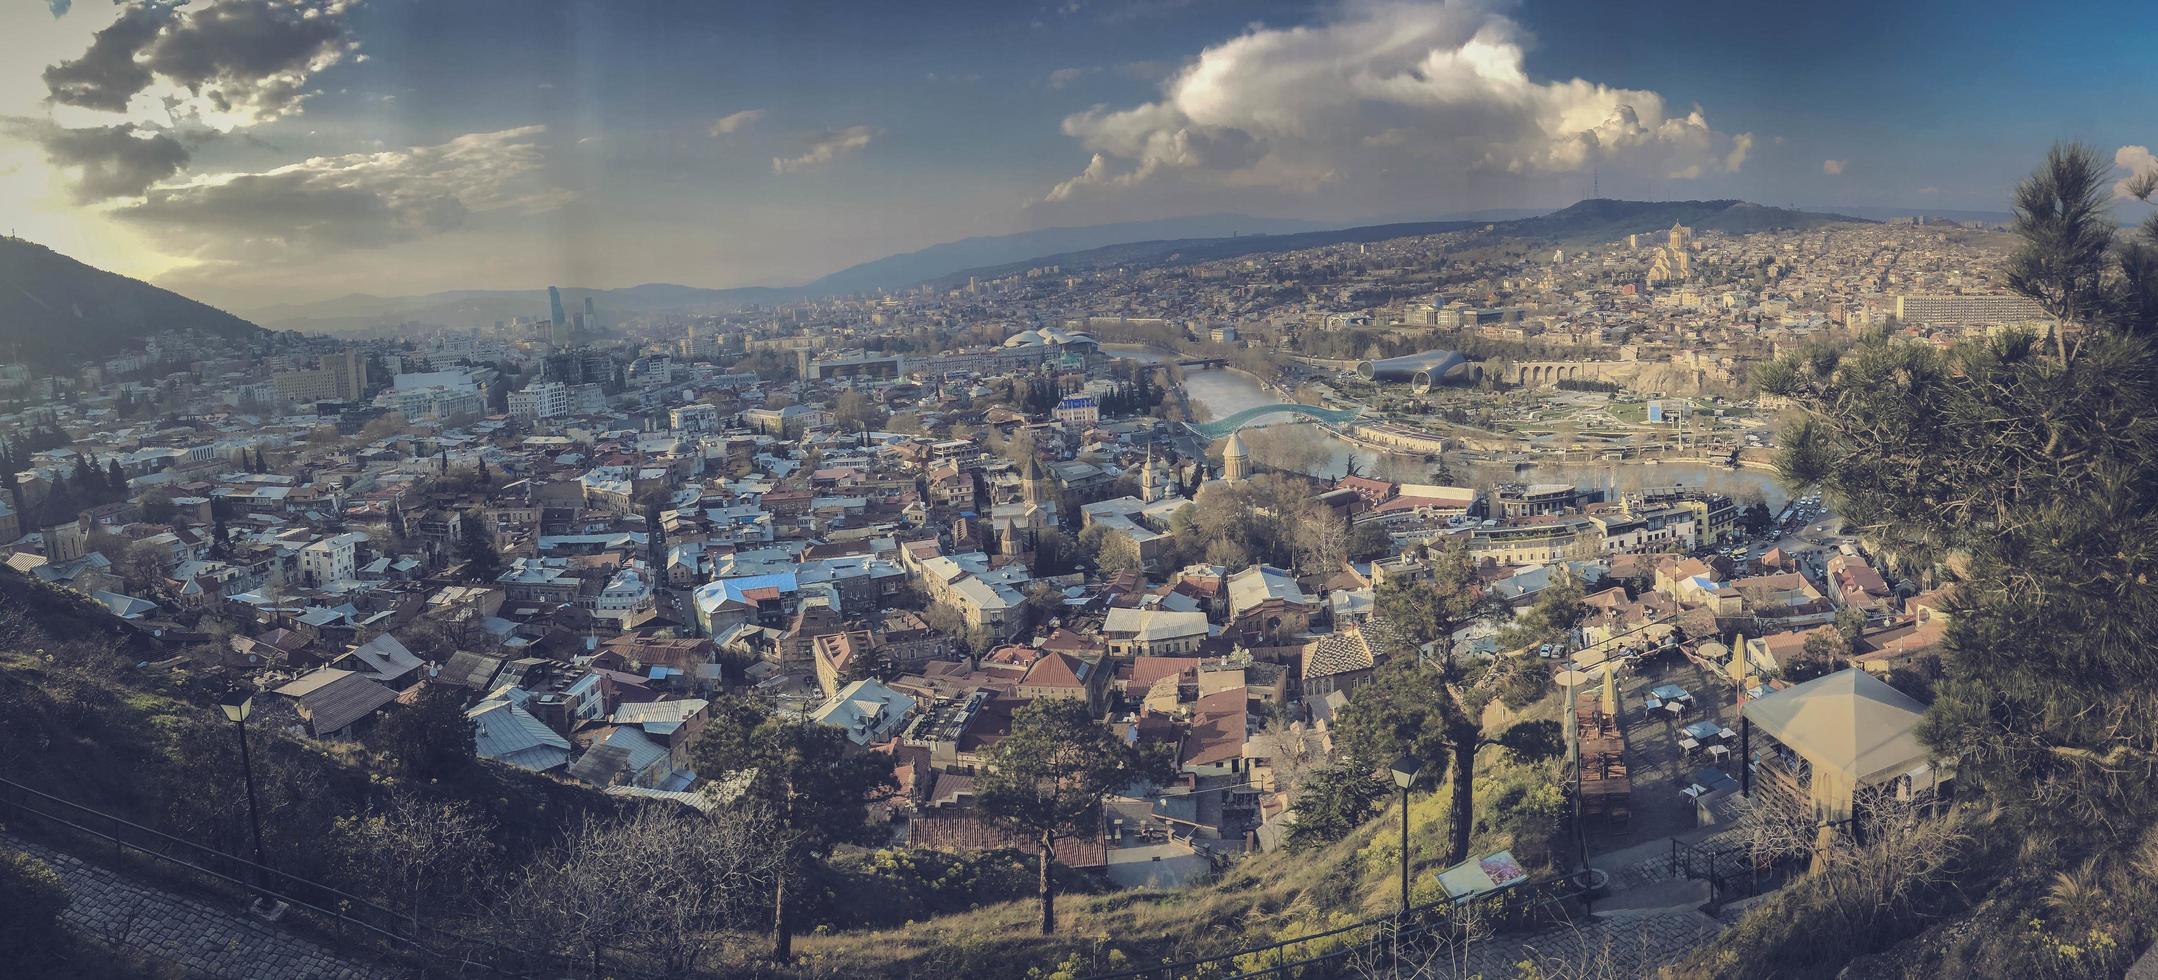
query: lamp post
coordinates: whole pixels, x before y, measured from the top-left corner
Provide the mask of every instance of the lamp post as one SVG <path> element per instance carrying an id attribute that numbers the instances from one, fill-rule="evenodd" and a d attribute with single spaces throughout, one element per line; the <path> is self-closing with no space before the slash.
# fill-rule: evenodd
<path id="1" fill-rule="evenodd" d="M 1409 863 L 1410 831 L 1409 811 L 1410 791 L 1423 765 L 1421 760 L 1412 755 L 1403 755 L 1392 764 L 1391 772 L 1397 787 L 1401 790 L 1402 806 L 1402 833 L 1400 874 L 1401 908 L 1403 914 L 1407 913 L 1411 904 L 1410 892 Z"/>
<path id="2" fill-rule="evenodd" d="M 248 746 L 245 723 L 251 712 L 252 692 L 241 688 L 235 688 L 220 698 L 219 707 L 227 719 L 235 724 L 239 743 L 248 802 L 257 885 L 261 886 L 261 868 L 266 867 L 260 829 L 259 808 Z"/>

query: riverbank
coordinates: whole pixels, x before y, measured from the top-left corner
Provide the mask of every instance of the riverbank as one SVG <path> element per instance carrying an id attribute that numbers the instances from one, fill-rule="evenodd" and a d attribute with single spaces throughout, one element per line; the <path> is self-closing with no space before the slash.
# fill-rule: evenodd
<path id="1" fill-rule="evenodd" d="M 1744 458 L 1736 470 L 1719 459 L 1711 463 L 1698 455 L 1678 458 L 1662 454 L 1619 460 L 1597 460 L 1598 446 L 1529 453 L 1512 448 L 1463 451 L 1452 437 L 1435 433 L 1415 436 L 1439 444 L 1456 443 L 1456 448 L 1408 449 L 1382 442 L 1356 430 L 1387 423 L 1360 421 L 1337 427 L 1286 419 L 1268 424 L 1309 433 L 1328 450 L 1325 465 L 1315 476 L 1338 479 L 1354 465 L 1356 473 L 1375 474 L 1390 471 L 1405 477 L 1416 471 L 1429 475 L 1428 457 L 1436 456 L 1448 463 L 1457 481 L 1484 486 L 1499 482 L 1566 483 L 1618 492 L 1636 488 L 1680 486 L 1702 487 L 1746 500 L 1757 494 L 1772 507 L 1780 507 L 1789 497 L 1770 464 Z M 1288 403 L 1294 400 L 1243 371 L 1226 368 L 1183 371 L 1181 385 L 1188 403 L 1214 420 L 1263 405 Z M 1178 354 L 1138 345 L 1104 345 L 1111 353 L 1154 364 L 1173 363 Z"/>

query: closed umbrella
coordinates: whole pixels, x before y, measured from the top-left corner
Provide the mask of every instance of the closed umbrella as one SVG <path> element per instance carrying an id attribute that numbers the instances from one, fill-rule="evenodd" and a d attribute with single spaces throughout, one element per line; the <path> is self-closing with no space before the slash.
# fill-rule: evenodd
<path id="1" fill-rule="evenodd" d="M 1603 677 L 1603 683 L 1601 701 L 1601 710 L 1606 714 L 1615 718 L 1618 713 L 1616 670 L 1616 664 L 1607 664 Z"/>

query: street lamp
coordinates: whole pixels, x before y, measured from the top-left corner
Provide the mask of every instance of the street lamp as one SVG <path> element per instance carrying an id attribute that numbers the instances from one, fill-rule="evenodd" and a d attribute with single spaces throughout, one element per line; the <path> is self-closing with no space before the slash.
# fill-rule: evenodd
<path id="1" fill-rule="evenodd" d="M 1402 911 L 1405 915 L 1410 907 L 1409 854 L 1410 840 L 1409 813 L 1409 793 L 1424 763 L 1413 755 L 1403 755 L 1392 764 L 1391 771 L 1395 783 L 1401 791 L 1402 801 L 1402 829 L 1400 882 Z"/>
<path id="2" fill-rule="evenodd" d="M 266 867 L 260 829 L 259 808 L 248 745 L 245 723 L 251 713 L 252 692 L 244 688 L 234 687 L 220 698 L 219 707 L 227 719 L 235 724 L 239 744 L 248 801 L 257 884 L 261 887 L 261 869 Z M 265 907 L 269 904 L 265 896 L 257 898 L 257 905 Z"/>

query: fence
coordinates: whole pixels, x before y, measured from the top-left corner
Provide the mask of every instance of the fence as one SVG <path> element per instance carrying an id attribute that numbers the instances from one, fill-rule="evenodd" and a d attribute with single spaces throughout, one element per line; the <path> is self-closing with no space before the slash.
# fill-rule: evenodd
<path id="1" fill-rule="evenodd" d="M 1226 980 L 1298 975 L 1333 976 L 1327 967 L 1355 957 L 1376 954 L 1390 961 L 1404 950 L 1433 950 L 1450 939 L 1457 921 L 1449 915 L 1461 904 L 1449 898 L 1413 907 L 1401 913 L 1370 918 L 1331 929 L 1225 952 L 1110 973 L 1090 975 L 1086 980 L 1177 980 L 1181 978 L 1216 978 Z M 1517 911 L 1525 918 L 1553 916 L 1553 922 L 1563 919 L 1563 904 L 1585 896 L 1602 884 L 1602 874 L 1593 870 L 1527 882 L 1500 895 L 1532 895 Z"/>
<path id="2" fill-rule="evenodd" d="M 0 812 L 28 818 L 109 844 L 115 856 L 140 855 L 154 862 L 209 881 L 213 887 L 227 887 L 280 900 L 312 925 L 330 934 L 341 947 L 363 942 L 413 957 L 426 972 L 456 975 L 482 974 L 507 977 L 560 976 L 582 972 L 589 964 L 554 955 L 515 949 L 441 928 L 328 885 L 305 879 L 48 794 L 8 779 L 0 778 Z M 637 972 L 612 969 L 613 974 L 635 977 Z"/>
<path id="3" fill-rule="evenodd" d="M 1809 855 L 1787 854 L 1765 859 L 1745 844 L 1710 846 L 1708 841 L 1685 845 L 1674 838 L 1670 842 L 1670 869 L 1675 876 L 1705 880 L 1710 886 L 1709 908 L 1719 907 L 1726 902 L 1762 893 L 1784 884 L 1796 868 L 1809 860 Z M 1834 827 L 1840 833 L 1852 833 L 1858 826 L 1853 819 L 1822 822 L 1821 828 Z"/>

